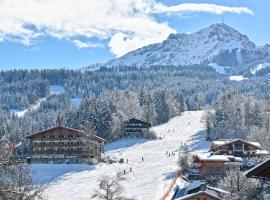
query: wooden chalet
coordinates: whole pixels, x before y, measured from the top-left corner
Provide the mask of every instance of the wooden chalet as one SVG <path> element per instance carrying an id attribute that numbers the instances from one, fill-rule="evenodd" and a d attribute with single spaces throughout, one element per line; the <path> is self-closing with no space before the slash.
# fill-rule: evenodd
<path id="1" fill-rule="evenodd" d="M 254 167 L 246 172 L 245 175 L 249 178 L 256 178 L 265 180 L 269 182 L 270 182 L 270 159 L 268 159 Z"/>
<path id="2" fill-rule="evenodd" d="M 260 144 L 256 142 L 250 142 L 240 139 L 234 139 L 232 140 L 221 140 L 213 141 L 211 145 L 211 152 L 212 150 L 215 154 L 222 155 L 232 155 L 242 157 L 263 157 L 266 155 L 268 155 L 268 151 L 262 149 Z"/>
<path id="3" fill-rule="evenodd" d="M 192 176 L 197 176 L 202 177 L 210 175 L 225 175 L 226 171 L 232 169 L 240 169 L 240 166 L 243 160 L 239 157 L 235 157 L 231 155 L 215 155 L 211 153 L 202 153 L 200 154 L 194 155 L 192 165 L 189 170 L 188 168 L 188 173 Z"/>
<path id="4" fill-rule="evenodd" d="M 61 163 L 65 162 L 72 163 L 80 163 L 84 162 L 89 163 L 96 163 L 100 158 L 103 151 L 104 144 L 105 140 L 93 134 L 88 134 L 82 131 L 70 128 L 64 127 L 59 125 L 55 127 L 39 132 L 26 136 L 27 139 L 29 139 L 30 145 L 31 158 L 33 162 L 46 162 Z"/>
<path id="5" fill-rule="evenodd" d="M 132 118 L 128 120 L 127 120 L 122 123 L 121 130 L 121 137 L 147 137 L 149 134 L 149 130 L 151 126 L 151 124 L 142 120 L 136 119 L 137 118 Z"/>

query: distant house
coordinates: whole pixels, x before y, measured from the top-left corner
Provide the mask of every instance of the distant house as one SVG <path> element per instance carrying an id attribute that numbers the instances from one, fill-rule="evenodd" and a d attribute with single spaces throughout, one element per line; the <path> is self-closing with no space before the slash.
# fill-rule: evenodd
<path id="1" fill-rule="evenodd" d="M 245 174 L 248 178 L 255 178 L 262 179 L 266 181 L 270 182 L 270 159 L 268 159 L 263 162 L 259 164 L 253 168 L 247 171 Z"/>
<path id="2" fill-rule="evenodd" d="M 61 126 L 58 126 L 45 130 L 29 135 L 26 137 L 30 142 L 30 149 L 32 161 L 37 162 L 52 162 L 57 163 L 66 162 L 79 163 L 83 162 L 90 163 L 96 163 L 100 159 L 104 144 L 105 140 L 93 134 L 87 134 L 82 131 L 75 129 L 65 127 Z"/>
<path id="3" fill-rule="evenodd" d="M 262 149 L 260 144 L 257 142 L 250 142 L 240 139 L 234 139 L 232 140 L 221 140 L 213 141 L 211 147 L 211 152 L 212 150 L 215 154 L 222 155 L 232 155 L 242 157 L 262 157 L 266 155 L 268 155 L 268 151 Z"/>
<path id="4" fill-rule="evenodd" d="M 122 123 L 121 130 L 121 137 L 130 137 L 128 136 L 135 137 L 147 137 L 149 134 L 149 130 L 151 126 L 151 124 L 142 120 L 136 119 L 137 118 L 132 118 L 128 120 L 127 120 Z"/>
<path id="5" fill-rule="evenodd" d="M 201 153 L 193 156 L 193 160 L 192 165 L 188 171 L 189 174 L 193 176 L 197 176 L 202 177 L 210 175 L 225 175 L 226 171 L 232 169 L 240 169 L 240 166 L 243 160 L 239 157 L 235 157 L 231 155 L 215 155 L 212 153 Z"/>

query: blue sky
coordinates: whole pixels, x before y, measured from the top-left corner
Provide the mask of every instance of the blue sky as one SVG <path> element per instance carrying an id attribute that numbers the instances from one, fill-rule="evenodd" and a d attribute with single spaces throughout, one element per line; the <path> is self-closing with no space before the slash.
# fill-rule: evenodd
<path id="1" fill-rule="evenodd" d="M 270 14 L 269 10 L 270 0 L 207 0 L 203 1 L 199 0 L 188 1 L 178 0 L 127 0 L 123 1 L 119 0 L 48 0 L 44 1 L 36 0 L 2 0 L 0 4 L 0 70 L 19 68 L 56 68 L 60 67 L 71 68 L 79 68 L 94 63 L 103 62 L 124 54 L 139 47 L 164 40 L 171 33 L 181 32 L 188 33 L 193 32 L 221 21 L 221 13 L 224 13 L 225 23 L 245 34 L 258 45 L 263 45 L 270 42 L 270 31 L 269 24 Z"/>

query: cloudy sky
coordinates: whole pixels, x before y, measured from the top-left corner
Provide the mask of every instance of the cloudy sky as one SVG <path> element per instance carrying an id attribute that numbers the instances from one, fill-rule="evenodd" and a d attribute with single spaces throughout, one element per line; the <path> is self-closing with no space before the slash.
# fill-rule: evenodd
<path id="1" fill-rule="evenodd" d="M 171 33 L 190 33 L 219 22 L 220 22 L 222 13 L 227 24 L 246 34 L 255 42 L 260 45 L 270 42 L 270 34 L 269 23 L 270 15 L 269 10 L 270 0 L 196 0 L 192 1 L 176 0 L 0 0 L 0 69 L 25 68 L 53 68 L 57 67 L 76 68 L 99 62 L 104 62 L 146 45 L 163 41 Z"/>

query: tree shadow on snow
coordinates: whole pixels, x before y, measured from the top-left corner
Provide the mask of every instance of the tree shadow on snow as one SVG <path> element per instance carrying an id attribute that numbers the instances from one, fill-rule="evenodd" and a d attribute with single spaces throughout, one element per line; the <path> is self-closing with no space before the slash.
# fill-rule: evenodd
<path id="1" fill-rule="evenodd" d="M 31 176 L 32 174 L 32 179 L 34 184 L 39 185 L 47 184 L 60 178 L 62 179 L 65 176 L 69 175 L 73 173 L 76 173 L 84 171 L 94 170 L 95 166 L 94 165 L 80 164 L 32 164 L 30 168 Z"/>
<path id="2" fill-rule="evenodd" d="M 202 131 L 200 131 L 194 135 L 190 138 L 189 139 L 186 144 L 189 150 L 193 152 L 194 151 L 209 151 L 210 149 L 211 142 L 209 141 L 205 141 L 204 139 L 206 135 L 206 131 L 204 130 Z"/>

